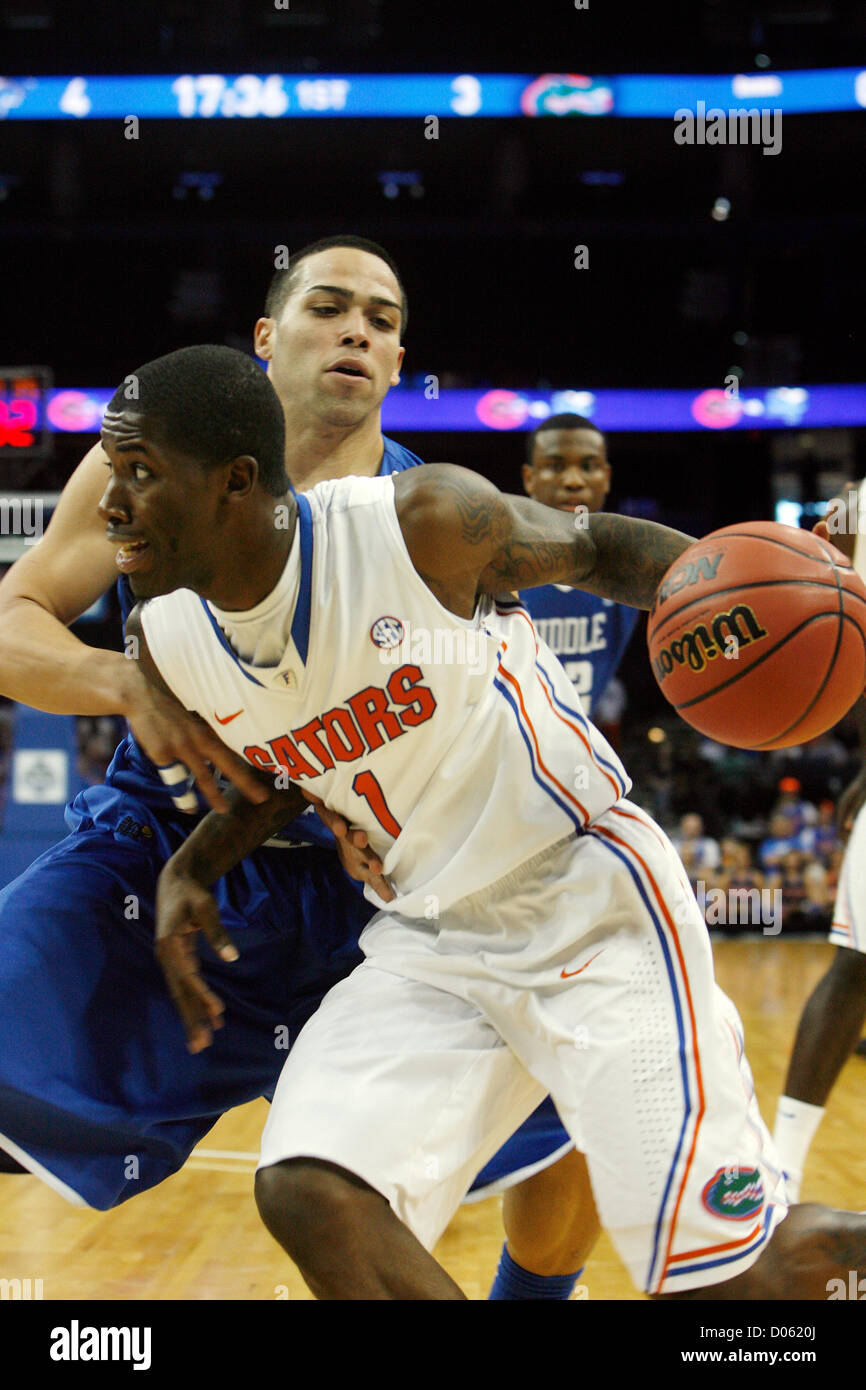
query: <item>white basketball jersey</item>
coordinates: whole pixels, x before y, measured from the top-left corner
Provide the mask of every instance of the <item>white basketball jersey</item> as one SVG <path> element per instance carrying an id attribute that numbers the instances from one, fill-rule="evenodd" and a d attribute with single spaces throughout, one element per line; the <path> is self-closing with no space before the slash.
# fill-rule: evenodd
<path id="1" fill-rule="evenodd" d="M 393 477 L 331 480 L 298 497 L 299 523 L 289 563 L 300 570 L 290 638 L 280 666 L 259 669 L 237 659 L 206 602 L 187 589 L 151 601 L 143 608 L 143 626 L 151 653 L 165 680 L 187 707 L 198 712 L 227 744 L 257 767 L 287 774 L 353 823 L 364 828 L 398 896 L 387 906 L 367 888 L 369 900 L 412 917 L 428 917 L 488 885 L 571 833 L 579 832 L 628 792 L 631 784 L 614 751 L 588 720 L 563 668 L 537 636 L 525 608 L 515 599 L 482 597 L 471 620 L 457 617 L 439 603 L 412 565 L 397 519 Z"/>

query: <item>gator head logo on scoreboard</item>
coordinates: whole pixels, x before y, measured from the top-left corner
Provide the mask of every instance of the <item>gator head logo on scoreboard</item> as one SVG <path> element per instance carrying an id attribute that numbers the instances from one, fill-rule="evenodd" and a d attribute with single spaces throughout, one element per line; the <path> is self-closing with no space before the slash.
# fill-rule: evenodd
<path id="1" fill-rule="evenodd" d="M 605 115 L 610 113 L 614 106 L 613 89 L 606 83 L 584 75 L 570 74 L 544 74 L 531 83 L 521 94 L 521 108 L 524 115 L 535 116 Z"/>

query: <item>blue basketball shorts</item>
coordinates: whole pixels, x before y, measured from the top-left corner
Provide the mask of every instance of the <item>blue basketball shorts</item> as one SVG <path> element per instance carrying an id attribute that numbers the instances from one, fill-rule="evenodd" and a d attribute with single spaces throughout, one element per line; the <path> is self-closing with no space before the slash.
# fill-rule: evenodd
<path id="1" fill-rule="evenodd" d="M 157 874 L 190 829 L 188 820 L 156 818 L 143 803 L 121 794 L 113 802 L 114 827 L 81 819 L 77 830 L 47 852 L 0 893 L 0 1145 L 70 1199 L 105 1210 L 175 1173 L 221 1114 L 232 1107 L 272 1093 L 290 1045 L 327 990 L 361 961 L 356 939 L 372 912 L 328 849 L 258 850 L 215 888 L 222 921 L 239 950 L 239 961 L 223 963 L 203 939 L 198 943 L 203 977 L 225 1004 L 225 1025 L 214 1032 L 212 1045 L 195 1057 L 187 1051 L 183 1029 L 154 955 L 154 899 Z"/>
<path id="2" fill-rule="evenodd" d="M 204 1052 L 192 1056 L 154 954 L 154 900 L 157 875 L 191 829 L 190 818 L 165 810 L 165 793 L 100 787 L 78 797 L 68 818 L 75 829 L 0 893 L 0 1146 L 72 1201 L 107 1210 L 175 1173 L 223 1112 L 261 1096 L 270 1099 L 291 1043 L 329 989 L 362 960 L 356 940 L 374 912 L 328 848 L 260 849 L 219 882 L 214 889 L 223 923 L 240 952 L 237 962 L 224 963 L 200 937 L 198 946 L 203 978 L 225 1005 L 224 1025 Z M 570 1143 L 551 1102 L 546 1102 L 487 1166 L 473 1188 L 486 1195 L 551 1162 Z"/>

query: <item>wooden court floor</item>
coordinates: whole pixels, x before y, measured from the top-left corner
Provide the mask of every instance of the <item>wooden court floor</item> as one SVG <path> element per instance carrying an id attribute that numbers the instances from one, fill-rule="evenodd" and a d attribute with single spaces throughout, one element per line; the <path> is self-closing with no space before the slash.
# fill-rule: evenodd
<path id="1" fill-rule="evenodd" d="M 182 1172 L 159 1187 L 106 1214 L 72 1207 L 32 1176 L 0 1176 L 0 1279 L 41 1279 L 44 1300 L 306 1300 L 311 1297 L 293 1266 L 260 1224 L 252 1196 L 254 1158 L 267 1107 L 263 1101 L 235 1111 L 217 1124 Z M 834 953 L 825 942 L 770 938 L 716 943 L 717 980 L 736 1003 L 744 1022 L 748 1051 L 765 1120 L 771 1127 L 801 1006 Z M 860 1210 L 866 1207 L 866 1061 L 853 1056 L 844 1069 L 810 1154 L 802 1198 Z M 486 1298 L 502 1243 L 499 1198 L 461 1208 L 436 1250 L 437 1257 L 471 1300 Z M 602 1237 L 582 1278 L 591 1300 L 639 1299 L 607 1236 Z"/>

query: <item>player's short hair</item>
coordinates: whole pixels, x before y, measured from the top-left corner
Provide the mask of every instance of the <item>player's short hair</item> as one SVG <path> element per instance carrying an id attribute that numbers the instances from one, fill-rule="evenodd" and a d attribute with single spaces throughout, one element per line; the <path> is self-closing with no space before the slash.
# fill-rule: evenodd
<path id="1" fill-rule="evenodd" d="M 287 267 L 274 271 L 265 299 L 265 316 L 277 319 L 295 287 L 297 269 L 301 262 L 313 254 L 336 247 L 348 247 L 361 250 L 381 259 L 391 270 L 399 286 L 401 297 L 401 338 L 405 332 L 408 322 L 408 301 L 398 268 L 390 254 L 379 244 L 369 239 L 351 234 L 322 238 L 301 248 L 290 257 Z"/>
<path id="2" fill-rule="evenodd" d="M 588 419 L 575 413 L 565 412 L 547 418 L 531 431 L 527 438 L 527 462 L 532 465 L 535 443 L 538 435 L 544 431 L 568 429 L 574 430 L 581 429 L 590 430 L 599 434 L 604 441 L 605 436 L 598 426 Z"/>
<path id="3" fill-rule="evenodd" d="M 272 384 L 254 359 L 232 348 L 215 344 L 186 347 L 148 362 L 126 377 L 112 397 L 106 409 L 117 412 L 132 409 L 146 417 L 158 442 L 172 445 L 207 468 L 247 454 L 258 461 L 260 484 L 267 493 L 281 497 L 291 486 L 285 470 L 285 423 L 282 408 Z"/>

